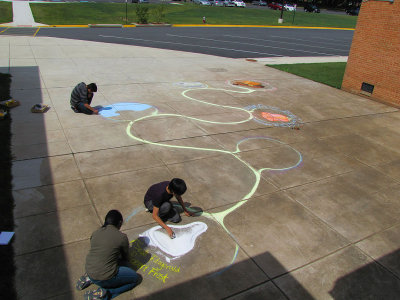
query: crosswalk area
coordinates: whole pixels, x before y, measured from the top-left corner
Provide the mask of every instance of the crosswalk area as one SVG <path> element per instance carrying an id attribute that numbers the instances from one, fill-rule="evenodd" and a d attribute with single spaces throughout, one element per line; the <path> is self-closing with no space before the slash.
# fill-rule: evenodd
<path id="1" fill-rule="evenodd" d="M 4 35 L 21 36 L 34 36 L 36 35 L 40 28 L 30 27 L 24 28 L 18 27 L 20 28 L 16 28 L 6 27 L 8 28 L 2 29 L 0 27 L 0 35 Z"/>

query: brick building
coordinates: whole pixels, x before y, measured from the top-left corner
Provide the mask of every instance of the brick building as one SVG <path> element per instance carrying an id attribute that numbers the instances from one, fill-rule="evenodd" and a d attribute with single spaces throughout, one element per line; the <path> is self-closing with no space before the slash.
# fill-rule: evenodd
<path id="1" fill-rule="evenodd" d="M 379 0 L 369 0 L 362 3 L 352 44 L 344 77 L 342 85 L 342 89 L 349 92 L 364 95 L 376 100 L 400 107 L 400 0 L 389 1 Z"/>

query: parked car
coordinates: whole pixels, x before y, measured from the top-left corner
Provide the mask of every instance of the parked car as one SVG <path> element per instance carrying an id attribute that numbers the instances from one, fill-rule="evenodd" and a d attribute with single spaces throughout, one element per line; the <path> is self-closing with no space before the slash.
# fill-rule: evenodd
<path id="1" fill-rule="evenodd" d="M 241 0 L 232 0 L 232 1 L 235 5 L 236 7 L 240 7 L 245 8 L 246 6 L 246 4 Z"/>
<path id="2" fill-rule="evenodd" d="M 358 7 L 354 8 L 350 8 L 346 9 L 346 13 L 349 15 L 358 16 L 359 14 L 359 12 L 360 8 Z"/>
<path id="3" fill-rule="evenodd" d="M 210 2 L 212 6 L 224 6 L 224 2 L 221 0 L 209 0 L 209 2 Z"/>
<path id="4" fill-rule="evenodd" d="M 224 3 L 224 7 L 235 7 L 236 5 L 230 0 L 224 0 L 223 3 Z"/>
<path id="5" fill-rule="evenodd" d="M 211 5 L 210 1 L 206 0 L 199 0 L 198 3 L 198 4 L 206 6 L 211 6 Z"/>
<path id="6" fill-rule="evenodd" d="M 254 1 L 253 0 L 252 5 L 261 6 L 267 6 L 267 3 L 266 2 L 261 0 L 256 0 L 258 1 Z"/>
<path id="7" fill-rule="evenodd" d="M 275 10 L 282 10 L 283 5 L 279 3 L 271 2 L 272 3 L 268 3 L 268 7 Z"/>
<path id="8" fill-rule="evenodd" d="M 289 11 L 296 11 L 296 6 L 295 6 L 291 4 L 285 4 L 284 6 L 284 10 Z"/>
<path id="9" fill-rule="evenodd" d="M 305 12 L 320 13 L 320 9 L 315 5 L 310 3 L 305 3 L 304 6 L 304 10 Z"/>
<path id="10" fill-rule="evenodd" d="M 132 0 L 132 3 L 137 3 L 142 4 L 149 3 L 149 0 Z"/>

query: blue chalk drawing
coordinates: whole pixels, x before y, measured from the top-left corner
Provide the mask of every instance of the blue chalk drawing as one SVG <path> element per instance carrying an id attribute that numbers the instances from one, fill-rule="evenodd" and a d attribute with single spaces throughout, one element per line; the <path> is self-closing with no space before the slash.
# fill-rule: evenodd
<path id="1" fill-rule="evenodd" d="M 143 111 L 148 109 L 153 108 L 153 106 L 146 104 L 130 102 L 126 103 L 117 103 L 107 106 L 104 107 L 99 110 L 99 114 L 102 116 L 107 118 L 112 117 L 118 116 L 121 115 L 117 112 L 120 111 Z"/>
<path id="2" fill-rule="evenodd" d="M 142 211 L 144 211 L 147 209 L 143 206 L 142 206 L 135 208 L 130 215 L 126 218 L 126 222 L 127 222 L 134 216 L 138 213 Z"/>

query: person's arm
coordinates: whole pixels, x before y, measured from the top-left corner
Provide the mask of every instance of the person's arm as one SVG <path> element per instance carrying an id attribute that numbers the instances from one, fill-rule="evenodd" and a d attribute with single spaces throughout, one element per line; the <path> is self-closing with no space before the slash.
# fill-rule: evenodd
<path id="1" fill-rule="evenodd" d="M 184 211 L 185 215 L 188 216 L 193 216 L 194 214 L 188 211 L 184 205 L 183 201 L 181 196 L 177 195 L 175 195 L 175 197 L 178 201 Z"/>
<path id="2" fill-rule="evenodd" d="M 173 234 L 173 232 L 171 228 L 166 225 L 158 215 L 159 209 L 158 207 L 154 206 L 153 207 L 153 211 L 152 216 L 155 221 L 162 227 L 166 230 L 168 235 L 172 238 Z"/>
<path id="3" fill-rule="evenodd" d="M 98 110 L 95 109 L 90 106 L 89 104 L 85 103 L 84 106 L 89 109 L 95 114 L 98 114 Z"/>
<path id="4" fill-rule="evenodd" d="M 126 235 L 122 245 L 121 250 L 121 259 L 124 261 L 129 261 L 129 242 L 127 237 Z"/>

